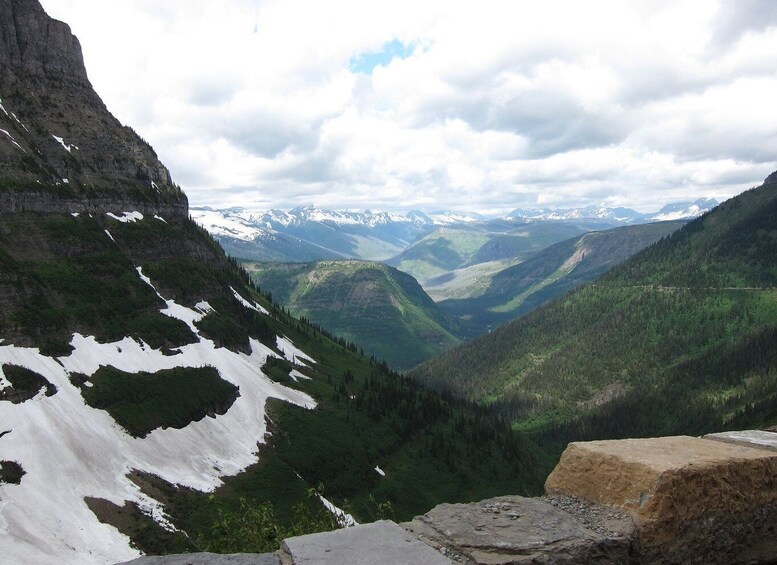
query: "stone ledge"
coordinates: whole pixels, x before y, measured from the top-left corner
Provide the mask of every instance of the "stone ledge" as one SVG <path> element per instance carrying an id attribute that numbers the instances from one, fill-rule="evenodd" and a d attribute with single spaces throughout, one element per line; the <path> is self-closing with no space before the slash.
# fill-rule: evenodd
<path id="1" fill-rule="evenodd" d="M 628 516 L 604 510 L 601 516 L 607 520 L 609 515 L 609 527 L 598 532 L 585 526 L 579 518 L 565 508 L 567 501 L 505 496 L 470 504 L 443 504 L 403 525 L 412 534 L 458 562 L 470 565 L 547 564 L 564 564 L 597 563 L 612 565 L 629 563 L 633 525 Z M 586 503 L 571 502 L 577 506 Z"/>
<path id="2" fill-rule="evenodd" d="M 737 431 L 708 434 L 702 437 L 705 439 L 730 443 L 760 449 L 765 449 L 773 451 L 777 451 L 777 433 L 772 431 L 756 430 L 748 430 L 746 431 Z"/>

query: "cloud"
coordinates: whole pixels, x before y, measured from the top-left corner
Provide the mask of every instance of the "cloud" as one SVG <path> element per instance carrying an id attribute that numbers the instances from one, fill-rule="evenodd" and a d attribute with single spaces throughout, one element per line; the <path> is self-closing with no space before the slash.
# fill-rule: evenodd
<path id="1" fill-rule="evenodd" d="M 288 207 L 313 203 L 340 208 L 510 210 L 523 205 L 620 205 L 653 210 L 668 202 L 706 196 L 725 198 L 759 182 L 777 166 L 776 112 L 772 102 L 777 94 L 777 10 L 770 1 L 648 0 L 550 1 L 535 3 L 394 0 L 388 3 L 335 0 L 324 3 L 311 0 L 165 0 L 114 0 L 108 4 L 87 0 L 41 0 L 47 11 L 69 23 L 82 42 L 90 78 L 110 109 L 150 141 L 195 204 Z"/>

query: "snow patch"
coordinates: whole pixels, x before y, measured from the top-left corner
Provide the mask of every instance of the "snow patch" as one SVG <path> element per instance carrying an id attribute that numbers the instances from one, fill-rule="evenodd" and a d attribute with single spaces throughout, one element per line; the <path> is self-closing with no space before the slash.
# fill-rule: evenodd
<path id="1" fill-rule="evenodd" d="M 256 302 L 249 302 L 242 297 L 234 288 L 230 286 L 231 291 L 238 302 L 247 308 L 266 315 L 270 315 L 268 311 Z"/>
<path id="2" fill-rule="evenodd" d="M 308 363 L 313 364 L 317 362 L 299 349 L 286 337 L 276 336 L 276 346 L 283 354 L 287 360 L 295 364 L 304 365 Z"/>
<path id="3" fill-rule="evenodd" d="M 160 216 L 156 215 L 153 215 L 154 219 L 156 219 L 165 223 L 167 223 L 165 219 Z"/>
<path id="4" fill-rule="evenodd" d="M 374 469 L 380 476 L 385 477 L 386 475 L 384 471 L 378 466 L 376 464 L 376 466 Z"/>
<path id="5" fill-rule="evenodd" d="M 78 147 L 73 144 L 67 144 L 65 143 L 63 138 L 55 135 L 51 134 L 54 139 L 66 150 L 70 153 L 72 153 L 72 149 L 74 149 L 78 150 Z"/>
<path id="6" fill-rule="evenodd" d="M 323 496 L 319 494 L 317 496 L 327 510 L 335 516 L 340 526 L 344 528 L 356 526 L 358 523 L 351 514 L 345 512 Z"/>
<path id="7" fill-rule="evenodd" d="M 115 243 L 116 243 L 115 240 L 108 230 L 104 230 L 104 231 L 109 238 Z"/>
<path id="8" fill-rule="evenodd" d="M 143 214 L 137 211 L 132 212 L 123 212 L 122 216 L 118 216 L 112 213 L 107 213 L 105 214 L 114 219 L 123 223 L 129 223 L 143 220 L 144 218 Z"/>
<path id="9" fill-rule="evenodd" d="M 210 313 L 216 313 L 215 309 L 206 301 L 201 301 L 195 305 L 195 308 L 201 312 L 206 315 Z"/>
<path id="10" fill-rule="evenodd" d="M 11 115 L 16 122 L 27 132 L 29 133 L 29 131 L 25 124 L 21 122 L 17 116 L 12 111 Z"/>
<path id="11" fill-rule="evenodd" d="M 14 138 L 7 130 L 0 128 L 0 132 L 2 132 L 6 134 L 6 135 L 15 146 L 24 152 L 27 153 L 16 141 Z"/>
<path id="12" fill-rule="evenodd" d="M 80 214 L 78 212 L 74 212 L 70 214 L 72 215 L 71 216 L 75 218 L 79 217 Z"/>
<path id="13" fill-rule="evenodd" d="M 305 380 L 311 380 L 311 377 L 309 377 L 301 373 L 297 370 L 296 369 L 292 369 L 289 374 L 289 375 L 293 380 L 298 382 L 300 379 Z"/>
<path id="14" fill-rule="evenodd" d="M 29 402 L 0 409 L 0 430 L 14 429 L 2 438 L 3 458 L 20 462 L 26 473 L 20 485 L 0 485 L 0 527 L 3 562 L 37 564 L 115 563 L 132 559 L 140 554 L 129 545 L 129 540 L 112 527 L 99 522 L 83 501 L 85 497 L 102 498 L 120 506 L 131 501 L 165 527 L 171 527 L 159 502 L 144 493 L 126 476 L 133 470 L 156 475 L 169 482 L 208 492 L 222 485 L 222 476 L 235 475 L 257 461 L 257 441 L 262 442 L 267 430 L 265 404 L 268 398 L 280 399 L 308 408 L 315 408 L 315 401 L 308 395 L 273 382 L 260 371 L 267 357 L 274 352 L 256 340 L 250 339 L 251 355 L 216 347 L 212 341 L 200 338 L 198 342 L 177 348 L 178 354 L 171 356 L 128 337 L 114 343 L 99 343 L 94 337 L 73 334 L 71 355 L 55 358 L 42 355 L 37 348 L 26 348 L 0 344 L 0 362 L 25 367 L 38 373 L 59 389 L 55 396 L 42 395 Z M 239 387 L 240 394 L 226 414 L 215 418 L 207 417 L 181 428 L 156 429 L 142 439 L 131 437 L 104 411 L 89 407 L 69 377 L 76 372 L 90 376 L 102 366 L 112 366 L 127 373 L 155 372 L 176 367 L 214 367 L 224 379 Z M 162 312 L 186 321 L 201 317 L 211 306 L 201 301 L 196 311 L 162 298 L 167 306 Z M 138 268 L 139 277 L 153 288 L 152 281 Z"/>

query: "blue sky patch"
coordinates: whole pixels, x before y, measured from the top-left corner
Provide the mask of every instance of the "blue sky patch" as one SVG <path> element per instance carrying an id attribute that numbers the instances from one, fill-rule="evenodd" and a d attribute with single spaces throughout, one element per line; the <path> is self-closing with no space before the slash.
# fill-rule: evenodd
<path id="1" fill-rule="evenodd" d="M 385 44 L 379 52 L 367 52 L 359 54 L 351 59 L 349 67 L 352 72 L 357 73 L 371 74 L 376 66 L 386 66 L 395 58 L 403 59 L 409 57 L 413 51 L 413 45 L 407 45 L 396 39 Z"/>

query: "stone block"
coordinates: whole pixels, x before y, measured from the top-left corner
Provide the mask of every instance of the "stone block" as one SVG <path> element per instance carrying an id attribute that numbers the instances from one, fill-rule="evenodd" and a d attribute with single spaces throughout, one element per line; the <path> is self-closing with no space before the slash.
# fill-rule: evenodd
<path id="1" fill-rule="evenodd" d="M 777 452 L 724 442 L 683 436 L 570 443 L 545 485 L 547 493 L 572 495 L 626 510 L 632 515 L 638 534 L 639 550 L 644 563 L 746 563 L 777 559 L 777 546 L 773 543 L 777 513 Z"/>
<path id="2" fill-rule="evenodd" d="M 283 564 L 306 565 L 389 565 L 404 564 L 451 565 L 452 561 L 411 535 L 405 530 L 390 520 L 371 523 L 334 531 L 295 537 L 284 540 L 281 549 L 281 559 Z"/>

